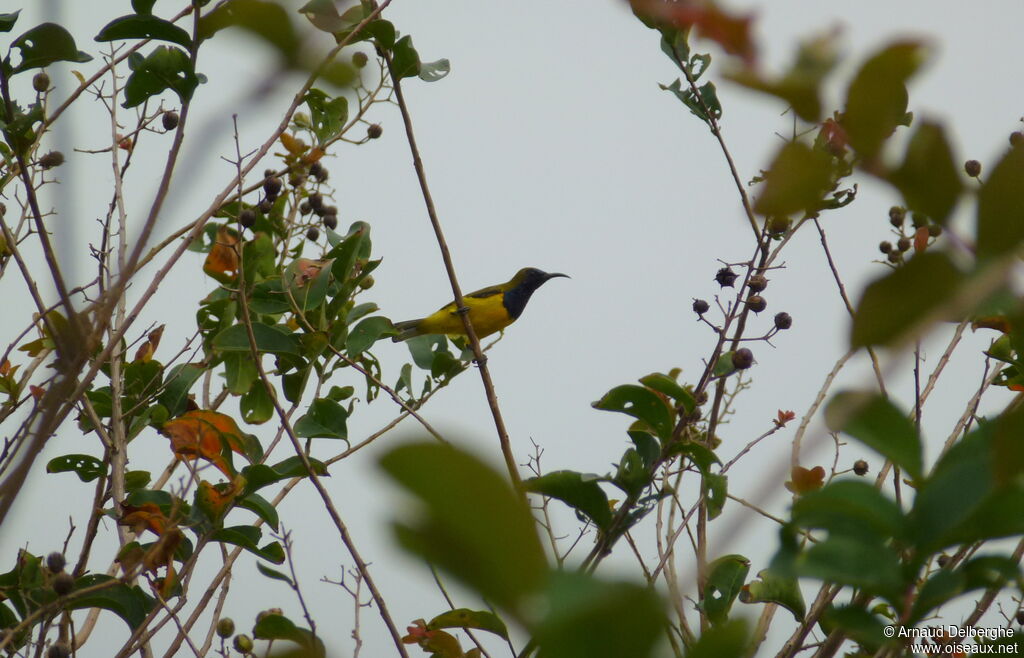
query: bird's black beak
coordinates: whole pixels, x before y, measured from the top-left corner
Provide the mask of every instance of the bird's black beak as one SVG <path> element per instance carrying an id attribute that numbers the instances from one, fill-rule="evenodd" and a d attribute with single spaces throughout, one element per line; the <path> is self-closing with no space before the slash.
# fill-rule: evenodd
<path id="1" fill-rule="evenodd" d="M 545 281 L 555 278 L 561 277 L 566 278 L 571 278 L 569 275 L 561 273 L 546 273 L 545 277 Z"/>

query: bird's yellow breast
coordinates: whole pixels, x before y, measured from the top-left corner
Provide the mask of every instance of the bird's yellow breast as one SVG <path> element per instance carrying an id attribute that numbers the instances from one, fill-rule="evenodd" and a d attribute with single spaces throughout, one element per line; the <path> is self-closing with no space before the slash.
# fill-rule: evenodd
<path id="1" fill-rule="evenodd" d="M 479 339 L 502 330 L 513 321 L 503 303 L 503 294 L 499 293 L 480 298 L 467 296 L 463 298 L 465 304 L 469 309 L 469 318 Z M 453 302 L 427 317 L 422 319 L 417 327 L 418 333 L 426 334 L 466 335 L 462 319 L 456 311 Z"/>

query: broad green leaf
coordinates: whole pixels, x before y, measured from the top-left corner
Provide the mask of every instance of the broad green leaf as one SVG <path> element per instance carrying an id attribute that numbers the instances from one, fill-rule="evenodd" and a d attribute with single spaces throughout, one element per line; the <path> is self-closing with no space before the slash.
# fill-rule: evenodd
<path id="1" fill-rule="evenodd" d="M 20 9 L 11 13 L 6 13 L 0 14 L 0 33 L 5 33 L 11 31 L 16 23 L 21 10 Z"/>
<path id="2" fill-rule="evenodd" d="M 397 32 L 393 24 L 389 21 L 378 18 L 368 23 L 360 34 L 358 40 L 364 40 L 370 38 L 376 39 L 382 47 L 390 49 L 394 46 L 397 36 Z"/>
<path id="3" fill-rule="evenodd" d="M 869 484 L 855 480 L 837 480 L 816 491 L 809 492 L 797 499 L 793 506 L 792 515 L 793 523 L 805 528 L 819 528 L 828 530 L 831 536 L 840 535 L 872 540 L 883 543 L 890 538 L 901 539 L 905 535 L 903 515 L 897 505 Z"/>
<path id="4" fill-rule="evenodd" d="M 686 654 L 687 658 L 745 658 L 749 655 L 748 640 L 749 633 L 746 621 L 742 619 L 734 619 L 705 630 Z"/>
<path id="5" fill-rule="evenodd" d="M 266 0 L 228 0 L 203 16 L 199 24 L 199 41 L 208 39 L 221 30 L 230 27 L 238 27 L 254 35 L 275 49 L 286 63 L 295 63 L 301 46 L 301 41 L 296 31 L 290 15 L 280 4 Z"/>
<path id="6" fill-rule="evenodd" d="M 343 95 L 331 99 L 325 92 L 314 88 L 307 93 L 304 100 L 309 108 L 314 133 L 322 144 L 340 134 L 348 119 L 348 101 Z"/>
<path id="7" fill-rule="evenodd" d="M 289 576 L 281 572 L 266 566 L 261 562 L 257 562 L 256 564 L 258 572 L 269 578 L 287 583 L 290 587 L 294 587 L 293 582 Z"/>
<path id="8" fill-rule="evenodd" d="M 612 520 L 608 497 L 593 476 L 589 476 L 573 471 L 564 470 L 547 473 L 539 477 L 527 479 L 523 484 L 525 490 L 557 499 L 588 518 L 600 529 L 607 530 Z"/>
<path id="9" fill-rule="evenodd" d="M 248 353 L 237 351 L 224 354 L 225 376 L 225 384 L 229 392 L 234 395 L 241 395 L 250 391 L 254 383 L 258 381 L 258 371 L 256 363 Z"/>
<path id="10" fill-rule="evenodd" d="M 851 605 L 847 606 L 827 608 L 822 620 L 823 627 L 840 629 L 870 654 L 875 654 L 886 641 L 884 634 L 885 627 L 891 625 L 891 621 L 867 611 L 862 606 Z"/>
<path id="11" fill-rule="evenodd" d="M 289 303 L 293 303 L 299 312 L 305 313 L 310 312 L 318 308 L 325 301 L 331 277 L 331 261 L 310 261 L 306 259 L 296 259 L 285 268 L 283 280 L 288 282 Z"/>
<path id="12" fill-rule="evenodd" d="M 825 420 L 830 430 L 849 434 L 902 468 L 915 480 L 921 477 L 923 468 L 922 445 L 916 428 L 906 415 L 885 397 L 872 393 L 847 391 L 835 395 L 826 407 Z"/>
<path id="13" fill-rule="evenodd" d="M 433 62 L 422 63 L 418 74 L 420 79 L 426 82 L 435 82 L 440 80 L 447 76 L 450 72 L 450 63 L 448 59 L 440 59 Z"/>
<path id="14" fill-rule="evenodd" d="M 106 475 L 106 464 L 101 460 L 89 455 L 81 454 L 67 454 L 48 461 L 46 469 L 48 473 L 75 472 L 82 482 L 89 482 Z"/>
<path id="15" fill-rule="evenodd" d="M 501 618 L 490 611 L 482 611 L 460 608 L 445 612 L 433 618 L 426 626 L 430 630 L 449 628 L 462 628 L 479 629 L 493 633 L 507 640 L 509 636 L 505 625 Z"/>
<path id="16" fill-rule="evenodd" d="M 276 564 L 284 563 L 284 552 L 276 541 L 261 547 L 257 546 L 261 536 L 261 530 L 253 526 L 233 526 L 218 529 L 212 533 L 211 540 L 238 546 L 260 557 Z"/>
<path id="17" fill-rule="evenodd" d="M 924 61 L 926 56 L 925 48 L 919 43 L 911 41 L 893 43 L 871 57 L 861 68 L 848 88 L 846 106 L 841 121 L 851 144 L 863 157 L 870 159 L 876 155 L 884 142 L 898 126 L 904 124 L 908 100 L 906 81 L 914 74 Z"/>
<path id="18" fill-rule="evenodd" d="M 862 588 L 868 592 L 885 597 L 890 603 L 899 601 L 904 589 L 899 557 L 891 547 L 879 543 L 869 542 L 850 536 L 831 536 L 827 539 L 812 545 L 803 553 L 797 557 L 796 564 L 797 575 Z"/>
<path id="19" fill-rule="evenodd" d="M 373 316 L 363 320 L 350 331 L 346 343 L 346 348 L 349 358 L 354 359 L 369 348 L 380 339 L 389 336 L 394 336 L 398 333 L 389 319 L 382 316 Z"/>
<path id="20" fill-rule="evenodd" d="M 630 430 L 627 433 L 634 445 L 644 464 L 648 469 L 652 467 L 661 454 L 660 442 L 651 434 L 645 431 Z"/>
<path id="21" fill-rule="evenodd" d="M 141 470 L 135 470 L 129 471 L 125 474 L 125 489 L 129 492 L 142 489 L 150 483 L 152 477 L 150 472 Z"/>
<path id="22" fill-rule="evenodd" d="M 800 142 L 795 141 L 785 144 L 777 153 L 766 174 L 764 183 L 754 204 L 754 211 L 765 216 L 785 216 L 800 213 L 813 212 L 818 209 L 831 184 L 832 157 L 821 150 L 812 148 Z"/>
<path id="23" fill-rule="evenodd" d="M 308 473 L 300 457 L 296 455 L 286 459 L 273 466 L 262 464 L 253 464 L 242 469 L 241 474 L 247 480 L 245 489 L 246 495 L 259 489 L 286 479 L 290 479 L 298 477 L 306 477 Z M 316 475 L 323 477 L 328 475 L 327 469 L 324 463 L 315 459 L 309 459 L 310 465 Z"/>
<path id="24" fill-rule="evenodd" d="M 126 15 L 115 19 L 106 25 L 94 39 L 99 42 L 104 42 L 127 39 L 151 39 L 167 41 L 180 45 L 186 49 L 191 49 L 192 41 L 188 32 L 169 21 L 157 17 L 151 14 L 145 14 Z"/>
<path id="25" fill-rule="evenodd" d="M 592 406 L 598 409 L 624 413 L 646 423 L 662 441 L 667 441 L 671 436 L 674 427 L 672 415 L 665 402 L 653 392 L 643 387 L 635 385 L 623 385 L 614 388 Z"/>
<path id="26" fill-rule="evenodd" d="M 265 640 L 288 640 L 299 645 L 308 650 L 303 655 L 309 658 L 315 658 L 325 655 L 325 649 L 321 640 L 307 629 L 299 627 L 283 615 L 270 613 L 263 615 L 259 618 L 253 630 L 254 638 Z"/>
<path id="27" fill-rule="evenodd" d="M 347 440 L 347 423 L 348 413 L 342 405 L 328 398 L 318 398 L 312 402 L 307 412 L 294 425 L 295 431 L 298 436 L 306 438 L 329 438 Z"/>
<path id="28" fill-rule="evenodd" d="M 66 609 L 73 610 L 99 608 L 113 612 L 124 621 L 134 630 L 144 622 L 155 603 L 154 599 L 142 591 L 138 586 L 132 587 L 116 582 L 116 579 L 104 574 L 91 574 L 76 579 L 74 591 L 84 590 L 102 584 L 107 586 L 85 595 L 72 598 L 65 605 Z"/>
<path id="29" fill-rule="evenodd" d="M 727 499 L 727 492 L 728 476 L 720 474 L 707 473 L 702 475 L 701 488 L 707 504 L 709 519 L 717 518 L 721 513 Z"/>
<path id="30" fill-rule="evenodd" d="M 333 34 L 340 32 L 344 29 L 353 27 L 351 21 L 342 18 L 333 0 L 311 0 L 298 9 L 317 29 Z M 357 22 L 363 18 L 362 6 L 353 6 L 345 15 L 354 14 L 359 16 Z"/>
<path id="31" fill-rule="evenodd" d="M 421 63 L 420 57 L 413 45 L 411 36 L 407 35 L 399 39 L 395 44 L 392 50 L 392 75 L 400 80 L 404 78 L 416 76 L 420 73 Z"/>
<path id="32" fill-rule="evenodd" d="M 632 583 L 603 581 L 583 574 L 566 571 L 552 572 L 543 600 L 545 615 L 535 626 L 534 635 L 539 647 L 538 658 L 643 658 L 655 655 L 655 649 L 663 637 L 666 620 L 662 602 L 651 588 Z"/>
<path id="33" fill-rule="evenodd" d="M 42 68 L 59 61 L 82 63 L 93 60 L 90 55 L 78 50 L 73 37 L 65 28 L 55 23 L 42 23 L 19 36 L 11 43 L 11 52 L 16 48 L 20 51 L 20 63 L 11 70 L 12 75 L 31 69 Z M 13 20 L 8 18 L 9 26 L 6 31 L 13 27 Z M 10 66 L 5 59 L 4 68 Z M 10 13 L 4 17 L 10 17 Z"/>
<path id="34" fill-rule="evenodd" d="M 950 312 L 942 309 L 953 297 L 964 280 L 964 276 L 947 255 L 939 252 L 924 252 L 916 255 L 905 265 L 894 270 L 869 285 L 859 301 L 853 323 L 851 343 L 854 347 L 873 345 L 894 345 L 920 335 L 933 322 L 954 318 Z"/>
<path id="35" fill-rule="evenodd" d="M 701 607 L 713 624 L 720 625 L 726 621 L 732 606 L 743 587 L 751 562 L 743 556 L 734 554 L 720 557 L 711 562 L 708 566 L 708 575 Z"/>
<path id="36" fill-rule="evenodd" d="M 977 253 L 980 258 L 991 257 L 1016 250 L 1018 246 L 1024 239 L 1024 196 L 1020 195 L 1021 183 L 1024 178 L 1024 148 L 1017 146 L 1009 150 L 990 172 L 978 194 L 977 213 Z"/>
<path id="37" fill-rule="evenodd" d="M 653 476 L 646 466 L 639 452 L 633 449 L 627 449 L 621 459 L 612 483 L 628 495 L 633 496 L 639 496 L 644 489 L 652 484 Z"/>
<path id="38" fill-rule="evenodd" d="M 714 84 L 709 81 L 697 89 L 699 93 L 695 93 L 689 87 L 683 88 L 683 84 L 680 79 L 676 79 L 671 85 L 658 85 L 661 89 L 672 93 L 696 116 L 706 123 L 710 123 L 710 118 L 713 117 L 717 120 L 723 114 Z"/>
<path id="39" fill-rule="evenodd" d="M 163 390 L 156 400 L 166 408 L 170 417 L 175 417 L 185 412 L 190 388 L 206 370 L 202 364 L 196 363 L 187 363 L 174 366 L 165 372 Z"/>
<path id="40" fill-rule="evenodd" d="M 298 357 L 301 353 L 298 338 L 288 328 L 281 325 L 268 325 L 253 321 L 252 328 L 257 350 L 261 353 L 290 354 Z M 213 347 L 220 351 L 232 351 L 251 352 L 248 334 L 243 324 L 234 324 L 215 336 L 213 340 Z"/>
<path id="41" fill-rule="evenodd" d="M 711 465 L 716 463 L 721 465 L 721 462 L 715 453 L 705 445 L 692 441 L 684 441 L 673 444 L 668 452 L 672 454 L 686 455 L 698 468 L 702 474 L 706 475 L 710 474 Z"/>
<path id="42" fill-rule="evenodd" d="M 158 46 L 145 57 L 135 53 L 128 58 L 129 68 L 133 71 L 124 87 L 124 108 L 136 107 L 152 97 L 170 89 L 176 94 L 182 103 L 187 102 L 191 97 L 200 80 L 195 73 L 193 65 L 188 54 L 179 48 L 167 46 Z"/>
<path id="43" fill-rule="evenodd" d="M 792 613 L 798 623 L 803 621 L 806 611 L 806 605 L 797 579 L 784 577 L 778 574 L 771 569 L 765 569 L 758 573 L 758 580 L 750 582 L 740 593 L 740 601 L 746 604 L 763 603 L 775 603 L 784 607 Z"/>
<path id="44" fill-rule="evenodd" d="M 912 625 L 924 619 L 928 613 L 960 595 L 979 589 L 1000 588 L 1009 581 L 1019 578 L 1020 569 L 1016 562 L 1007 557 L 997 556 L 984 556 L 971 560 L 954 570 L 940 569 L 922 585 L 915 599 L 907 625 Z"/>
<path id="45" fill-rule="evenodd" d="M 262 382 L 259 382 L 240 398 L 240 409 L 244 422 L 251 424 L 262 424 L 274 417 L 274 409 L 273 400 Z"/>
<path id="46" fill-rule="evenodd" d="M 439 353 L 450 353 L 448 349 L 447 339 L 443 336 L 431 335 L 424 335 L 411 338 L 405 342 L 409 350 L 414 363 L 418 367 L 425 370 L 432 370 L 435 359 Z"/>
<path id="47" fill-rule="evenodd" d="M 538 592 L 546 576 L 546 559 L 536 532 L 536 525 L 525 500 L 510 487 L 505 478 L 471 455 L 448 446 L 431 443 L 413 443 L 390 450 L 381 460 L 382 468 L 420 502 L 419 509 L 405 521 L 394 526 L 400 542 L 407 549 L 440 566 L 498 605 L 515 609 L 530 595 Z"/>
<path id="48" fill-rule="evenodd" d="M 653 373 L 639 379 L 640 383 L 646 387 L 661 393 L 673 399 L 676 403 L 681 404 L 687 413 L 692 412 L 696 405 L 692 393 L 679 384 L 676 380 L 669 376 L 661 373 Z"/>
<path id="49" fill-rule="evenodd" d="M 902 166 L 891 174 L 890 181 L 900 190 L 909 209 L 923 213 L 936 222 L 944 225 L 958 200 L 962 186 L 955 159 L 942 127 L 935 123 L 924 122 L 918 128 L 909 142 Z"/>

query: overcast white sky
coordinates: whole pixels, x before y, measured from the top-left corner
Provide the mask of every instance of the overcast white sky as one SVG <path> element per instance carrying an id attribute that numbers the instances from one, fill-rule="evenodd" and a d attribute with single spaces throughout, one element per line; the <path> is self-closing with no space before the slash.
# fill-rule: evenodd
<path id="1" fill-rule="evenodd" d="M 693 297 L 713 298 L 718 260 L 739 261 L 750 257 L 750 233 L 721 154 L 705 127 L 657 83 L 670 83 L 678 72 L 659 50 L 657 33 L 644 28 L 620 1 L 509 2 L 396 0 L 385 15 L 413 39 L 423 59 L 450 58 L 453 72 L 441 82 L 405 84 L 427 172 L 463 287 L 468 290 L 504 280 L 524 265 L 572 274 L 541 289 L 517 324 L 491 353 L 490 365 L 517 455 L 525 462 L 532 440 L 543 446 L 545 468 L 606 472 L 626 448 L 626 418 L 592 410 L 590 404 L 611 387 L 678 366 L 684 378 L 697 377 L 714 340 L 689 309 Z M 914 115 L 948 121 L 958 158 L 993 163 L 1024 112 L 1019 43 L 1024 4 L 1012 0 L 965 5 L 959 2 L 818 3 L 777 0 L 769 3 L 732 2 L 732 8 L 753 8 L 765 67 L 777 70 L 789 63 L 799 39 L 836 28 L 845 63 L 831 86 L 830 107 L 841 103 L 840 83 L 871 50 L 896 37 L 923 37 L 935 45 L 935 58 L 910 87 Z M 359 218 L 372 223 L 375 254 L 384 258 L 370 299 L 394 320 L 423 315 L 445 302 L 450 291 L 419 193 L 396 107 L 379 107 L 371 118 L 384 126 L 383 138 L 361 147 L 342 147 L 327 161 L 343 226 Z M 741 397 L 734 421 L 721 429 L 723 460 L 765 430 L 778 408 L 804 413 L 828 371 L 846 347 L 847 319 L 812 228 L 795 239 L 765 295 L 769 308 L 754 324 L 766 330 L 778 310 L 794 316 L 793 329 L 754 349 L 753 388 Z M 197 92 L 189 135 L 204 137 L 186 149 L 187 169 L 178 179 L 160 230 L 165 233 L 192 219 L 231 176 L 231 114 L 239 114 L 243 151 L 262 142 L 301 80 L 292 78 L 263 103 L 241 102 L 273 69 L 272 55 L 244 36 L 223 36 L 204 49 L 198 68 L 210 78 Z M 418 429 L 410 423 L 354 460 L 337 465 L 328 483 L 401 626 L 445 608 L 424 567 L 396 551 L 390 540 L 389 523 L 405 506 L 374 468 L 376 455 Z M 293 493 L 280 512 L 294 533 L 302 581 L 333 655 L 350 654 L 351 601 L 341 590 L 316 581 L 352 565 L 310 491 Z M 35 476 L 17 507 L 18 522 L 0 536 L 0 572 L 9 568 L 19 545 L 41 554 L 58 547 L 66 532 L 65 514 L 81 519 L 90 489 L 71 476 L 43 476 L 46 458 L 96 448 L 69 426 L 38 461 Z M 852 297 L 884 269 L 874 263 L 877 242 L 890 237 L 886 209 L 898 200 L 891 189 L 864 180 L 858 201 L 822 218 Z M 725 136 L 745 180 L 757 173 L 793 126 L 782 105 L 718 80 Z M 76 255 L 82 274 L 89 272 L 83 245 L 109 200 L 109 159 L 70 153 L 61 188 L 62 253 Z M 468 372 L 426 408 L 425 417 L 460 443 L 500 465 L 493 426 L 476 372 Z M 162 350 L 170 353 L 193 330 L 196 301 L 215 286 L 201 271 L 201 258 L 191 254 L 133 334 L 152 322 L 168 322 Z M 783 487 L 793 426 L 757 447 L 750 459 L 731 470 L 730 493 L 758 499 L 781 515 L 789 502 Z M 924 414 L 932 445 L 941 442 L 981 375 L 979 353 L 990 337 L 973 335 Z M 131 9 L 128 1 L 100 3 L 1 0 L 3 12 L 25 5 L 15 35 L 55 8 L 86 50 L 98 56 L 104 46 L 91 40 L 106 21 Z M 237 566 L 227 611 L 244 629 L 260 609 L 274 605 L 299 618 L 294 598 L 281 584 L 265 580 L 247 557 Z M 765 567 L 775 547 L 775 529 L 730 506 L 718 527 L 743 529 L 713 547 L 713 554 L 742 553 L 753 559 L 751 575 Z M 138 163 L 129 182 L 128 209 L 137 217 L 149 206 L 162 154 Z M 74 122 L 74 145 L 93 149 L 108 140 L 108 126 L 91 111 Z M 383 398 L 351 418 L 350 433 L 357 441 L 395 413 Z M 363 612 L 364 656 L 387 655 L 389 643 L 374 611 Z M 804 453 L 804 465 L 831 464 L 830 442 L 818 431 Z M 166 463 L 166 439 L 146 431 L 132 455 L 152 450 L 155 469 Z M 393 382 L 405 348 L 388 344 L 378 350 Z M 53 67 L 51 75 L 61 97 L 75 84 L 67 67 Z M 843 378 L 850 385 L 866 384 L 868 371 L 858 362 Z M 940 339 L 925 344 L 929 372 L 946 342 Z M 8 312 L 2 321 L 6 337 L 20 331 L 22 318 Z M 0 285 L 0 296 L 11 300 L 20 286 L 12 273 Z M 54 499 L 81 501 L 40 523 L 41 509 L 52 515 Z M 612 559 L 603 571 L 625 573 L 631 562 Z M 181 4 L 160 0 L 155 9 L 166 17 Z M 896 399 L 908 400 L 910 379 L 895 387 Z M 124 626 L 110 622 L 112 641 L 119 647 Z M 712 78 L 725 60 L 715 48 L 697 43 L 715 54 Z M 909 372 L 909 362 L 896 362 L 893 372 Z M 271 427 L 251 429 L 266 438 Z"/>

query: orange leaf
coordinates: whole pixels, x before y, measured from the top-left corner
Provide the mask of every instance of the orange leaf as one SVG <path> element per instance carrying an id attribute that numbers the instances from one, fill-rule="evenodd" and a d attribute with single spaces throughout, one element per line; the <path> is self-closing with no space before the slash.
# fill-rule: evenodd
<path id="1" fill-rule="evenodd" d="M 914 237 L 913 245 L 916 253 L 924 251 L 928 245 L 929 235 L 928 226 L 922 226 L 917 228 Z"/>
<path id="2" fill-rule="evenodd" d="M 293 285 L 300 288 L 313 279 L 320 273 L 325 262 L 323 261 L 301 258 L 297 260 Z"/>
<path id="3" fill-rule="evenodd" d="M 46 392 L 44 388 L 34 385 L 29 386 L 31 394 L 37 401 L 42 399 Z"/>
<path id="4" fill-rule="evenodd" d="M 819 139 L 823 141 L 830 153 L 838 157 L 842 156 L 846 153 L 848 142 L 848 138 L 846 132 L 839 122 L 832 118 L 828 118 L 822 124 L 819 134 Z"/>
<path id="5" fill-rule="evenodd" d="M 11 365 L 9 359 L 4 359 L 4 361 L 0 363 L 0 376 L 5 376 L 9 374 L 11 370 Z"/>
<path id="6" fill-rule="evenodd" d="M 817 466 L 812 469 L 808 469 L 798 466 L 794 466 L 791 472 L 791 480 L 785 483 L 785 487 L 790 491 L 797 494 L 804 494 L 821 488 L 824 484 L 825 470 L 822 466 Z"/>
<path id="7" fill-rule="evenodd" d="M 172 450 L 179 459 L 204 459 L 210 462 L 229 477 L 233 477 L 234 472 L 227 449 L 245 455 L 243 434 L 231 417 L 209 410 L 189 411 L 174 419 L 167 421 L 160 431 L 171 440 Z"/>
<path id="8" fill-rule="evenodd" d="M 161 325 L 149 333 L 146 341 L 138 348 L 134 358 L 134 362 L 150 362 L 158 346 L 164 330 L 164 325 Z"/>
<path id="9" fill-rule="evenodd" d="M 319 161 L 326 154 L 320 147 L 316 147 L 310 150 L 302 159 L 305 164 L 309 165 Z"/>
<path id="10" fill-rule="evenodd" d="M 678 29 L 696 28 L 699 36 L 715 41 L 728 53 L 740 56 L 748 66 L 752 66 L 756 58 L 756 49 L 751 33 L 752 15 L 737 16 L 726 13 L 711 2 L 696 0 L 630 0 L 635 12 L 667 21 Z"/>
<path id="11" fill-rule="evenodd" d="M 992 316 L 981 316 L 972 321 L 972 330 L 976 330 L 980 328 L 994 329 L 1003 333 L 1010 333 L 1011 329 L 1011 325 L 1009 320 L 1006 316 L 998 315 Z"/>
<path id="12" fill-rule="evenodd" d="M 218 230 L 216 239 L 208 254 L 203 267 L 204 272 L 222 283 L 228 283 L 237 275 L 239 264 L 239 256 L 237 248 L 239 237 L 236 231 L 222 225 Z"/>
<path id="13" fill-rule="evenodd" d="M 219 521 L 236 498 L 241 489 L 233 484 L 223 483 L 215 485 L 203 480 L 199 484 L 196 496 L 196 504 L 212 521 Z M 244 478 L 238 477 L 244 482 Z"/>
<path id="14" fill-rule="evenodd" d="M 165 532 L 170 523 L 158 505 L 154 503 L 144 503 L 138 506 L 124 504 L 120 505 L 122 509 L 121 519 L 117 522 L 121 525 L 130 527 L 135 534 L 140 534 L 148 529 L 159 536 Z"/>
<path id="15" fill-rule="evenodd" d="M 285 133 L 281 133 L 280 140 L 282 144 L 289 153 L 293 155 L 300 155 L 306 151 L 309 147 L 302 140 L 297 138 L 292 135 Z"/>

